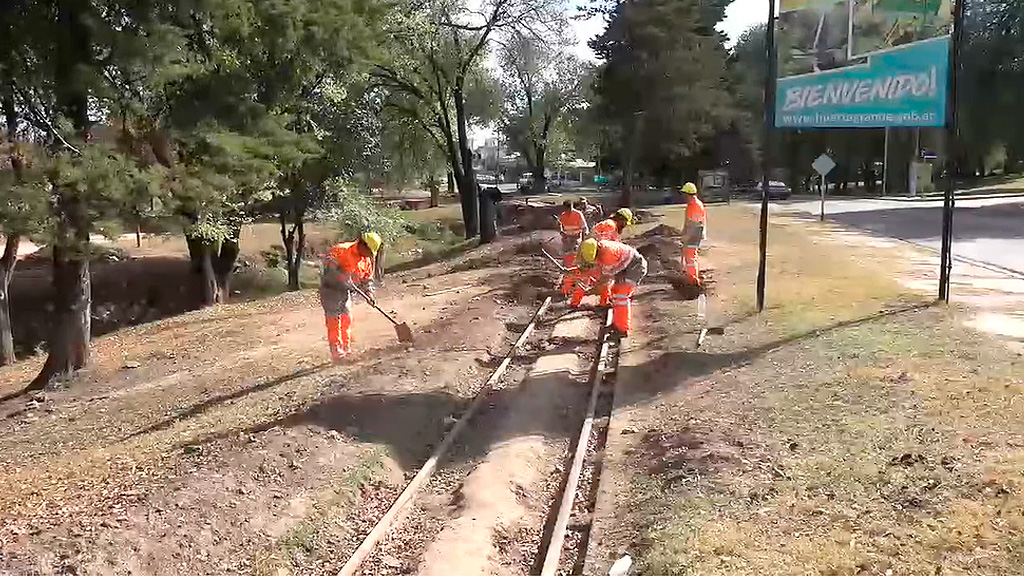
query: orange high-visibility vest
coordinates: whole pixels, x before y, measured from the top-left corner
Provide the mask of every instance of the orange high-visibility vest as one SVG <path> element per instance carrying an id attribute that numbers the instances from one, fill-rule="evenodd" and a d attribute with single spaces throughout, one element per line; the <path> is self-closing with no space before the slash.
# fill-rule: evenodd
<path id="1" fill-rule="evenodd" d="M 372 257 L 362 256 L 359 252 L 358 241 L 353 241 L 338 244 L 329 248 L 327 262 L 328 266 L 336 268 L 336 272 L 341 272 L 342 280 L 367 281 L 373 277 L 374 265 Z"/>
<path id="2" fill-rule="evenodd" d="M 622 271 L 632 262 L 634 258 L 639 256 L 639 252 L 631 246 L 617 241 L 603 240 L 599 242 L 595 264 L 600 275 L 605 276 L 614 276 Z"/>
<path id="3" fill-rule="evenodd" d="M 688 203 L 686 211 L 686 220 L 684 224 L 684 236 L 687 238 L 686 245 L 693 247 L 699 246 L 700 242 L 706 239 L 706 232 L 707 218 L 705 206 L 699 198 L 693 197 Z"/>
<path id="4" fill-rule="evenodd" d="M 571 209 L 563 212 L 559 215 L 558 220 L 562 230 L 562 233 L 571 236 L 577 236 L 587 232 L 587 225 L 585 215 L 580 211 L 575 209 Z"/>
<path id="5" fill-rule="evenodd" d="M 607 219 L 595 225 L 593 232 L 594 236 L 599 240 L 606 240 L 618 242 L 620 238 L 618 227 L 616 223 L 613 219 Z"/>

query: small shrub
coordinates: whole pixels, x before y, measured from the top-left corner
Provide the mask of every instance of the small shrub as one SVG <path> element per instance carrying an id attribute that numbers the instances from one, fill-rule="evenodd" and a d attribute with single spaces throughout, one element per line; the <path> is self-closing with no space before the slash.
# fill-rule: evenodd
<path id="1" fill-rule="evenodd" d="M 404 234 L 407 222 L 397 209 L 387 207 L 371 196 L 350 183 L 340 179 L 333 179 L 326 184 L 331 201 L 326 203 L 326 207 L 318 211 L 313 215 L 315 219 L 327 223 L 333 223 L 344 237 L 353 238 L 366 231 L 374 231 L 381 235 L 385 242 L 392 242 Z"/>

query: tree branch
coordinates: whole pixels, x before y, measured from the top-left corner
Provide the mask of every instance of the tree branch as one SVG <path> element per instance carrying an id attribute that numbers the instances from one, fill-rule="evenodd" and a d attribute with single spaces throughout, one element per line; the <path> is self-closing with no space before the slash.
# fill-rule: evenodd
<path id="1" fill-rule="evenodd" d="M 59 132 L 43 115 L 39 114 L 35 107 L 19 86 L 12 81 L 11 86 L 12 88 L 22 101 L 23 105 L 37 123 L 36 127 L 47 131 L 65 147 L 76 155 L 81 156 L 82 152 L 67 141 Z"/>

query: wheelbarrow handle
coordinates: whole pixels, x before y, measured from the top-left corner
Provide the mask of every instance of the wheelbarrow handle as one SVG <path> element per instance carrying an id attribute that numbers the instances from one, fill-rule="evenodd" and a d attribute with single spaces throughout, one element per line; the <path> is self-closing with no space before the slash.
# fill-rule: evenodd
<path id="1" fill-rule="evenodd" d="M 359 295 L 366 300 L 367 303 L 379 312 L 393 324 L 393 325 L 397 326 L 401 323 L 398 322 L 390 315 L 382 309 L 362 290 L 353 284 L 352 289 Z"/>

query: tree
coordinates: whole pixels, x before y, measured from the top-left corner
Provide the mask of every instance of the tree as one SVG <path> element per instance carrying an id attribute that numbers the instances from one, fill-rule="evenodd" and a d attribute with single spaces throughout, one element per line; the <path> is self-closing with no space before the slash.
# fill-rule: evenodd
<path id="1" fill-rule="evenodd" d="M 993 0 L 986 2 L 971 2 L 965 5 L 965 24 L 963 34 L 962 64 L 959 86 L 959 114 L 960 146 L 956 153 L 961 172 L 982 175 L 986 172 L 985 159 L 993 149 L 1006 147 L 1007 161 L 1011 166 L 1024 159 L 1024 136 L 1018 128 L 1022 115 L 1019 99 L 1024 86 L 1024 4 L 1010 0 Z"/>
<path id="2" fill-rule="evenodd" d="M 13 89 L 13 81 L 17 64 L 17 45 L 21 40 L 19 32 L 13 25 L 20 5 L 13 3 L 0 10 L 0 110 L 4 125 L 0 163 L 0 217 L 4 241 L 3 251 L 0 255 L 0 366 L 13 363 L 15 359 L 9 300 L 9 289 L 17 261 L 17 256 L 22 237 L 29 233 L 45 212 L 36 200 L 43 197 L 40 190 L 34 190 L 27 185 L 25 159 L 26 151 L 20 142 L 20 116 Z"/>
<path id="3" fill-rule="evenodd" d="M 334 178 L 354 178 L 375 173 L 373 163 L 379 159 L 380 128 L 376 113 L 379 109 L 379 95 L 366 89 L 364 79 L 367 63 L 379 50 L 378 43 L 385 39 L 378 31 L 384 18 L 393 8 L 384 3 L 365 3 L 346 0 L 293 0 L 286 2 L 263 0 L 253 3 L 254 24 L 242 30 L 233 44 L 246 63 L 245 73 L 251 79 L 254 99 L 270 113 L 288 116 L 287 128 L 301 137 L 304 145 L 286 161 L 278 154 L 276 159 L 281 171 L 270 205 L 281 225 L 290 289 L 298 289 L 300 268 L 305 249 L 304 222 L 309 215 L 325 209 L 339 198 L 329 192 L 325 182 Z"/>
<path id="4" fill-rule="evenodd" d="M 479 235 L 478 193 L 469 138 L 472 111 L 467 104 L 473 78 L 481 72 L 481 60 L 496 34 L 518 30 L 529 30 L 536 34 L 545 29 L 560 13 L 557 0 L 483 0 L 478 10 L 469 10 L 464 5 L 448 0 L 429 0 L 421 2 L 406 2 L 384 33 L 394 40 L 388 55 L 376 64 L 373 74 L 380 86 L 388 90 L 387 105 L 418 123 L 444 153 L 460 197 L 467 239 Z"/>
<path id="5" fill-rule="evenodd" d="M 7 95 L 6 110 L 13 110 L 37 134 L 42 144 L 37 165 L 46 182 L 48 208 L 42 232 L 49 242 L 53 257 L 54 314 L 47 361 L 29 388 L 39 388 L 86 365 L 89 355 L 91 293 L 89 278 L 90 233 L 102 231 L 123 212 L 128 191 L 151 189 L 152 178 L 117 150 L 107 130 L 105 113 L 118 107 L 115 99 L 117 79 L 131 66 L 146 67 L 161 35 L 146 36 L 133 24 L 154 6 L 140 6 L 133 2 L 70 0 L 42 3 L 20 0 L 4 4 L 3 22 L 17 32 L 16 42 L 5 46 L 3 57 Z"/>
<path id="6" fill-rule="evenodd" d="M 602 61 L 596 83 L 595 116 L 609 128 L 612 160 L 623 169 L 626 196 L 635 176 L 643 174 L 669 181 L 695 177 L 697 169 L 715 161 L 705 157 L 715 134 L 729 128 L 736 120 L 735 108 L 726 79 L 726 55 L 721 35 L 713 30 L 722 12 L 717 3 L 702 3 L 695 0 L 639 0 L 619 3 L 610 10 L 608 28 L 590 44 Z"/>
<path id="7" fill-rule="evenodd" d="M 89 355 L 91 292 L 89 272 L 90 233 L 113 230 L 117 223 L 133 217 L 141 200 L 158 194 L 188 220 L 191 232 L 202 240 L 202 265 L 214 280 L 206 291 L 211 301 L 226 290 L 226 282 L 234 257 L 228 240 L 239 222 L 231 221 L 275 182 L 278 161 L 288 162 L 302 149 L 293 133 L 285 129 L 286 118 L 252 101 L 237 55 L 227 40 L 238 36 L 231 27 L 251 4 L 243 0 L 205 3 L 192 1 L 141 3 L 130 0 L 62 0 L 45 4 L 22 0 L 4 15 L 15 29 L 28 31 L 6 62 L 16 109 L 43 141 L 40 169 L 50 190 L 47 217 L 42 230 L 53 252 L 54 310 L 47 362 L 29 388 L 40 388 L 87 365 Z M 216 261 L 211 257 L 216 238 L 219 242 Z"/>
<path id="8" fill-rule="evenodd" d="M 546 170 L 551 146 L 554 141 L 556 132 L 583 104 L 583 92 L 585 84 L 590 79 L 584 66 L 577 58 L 565 52 L 563 46 L 552 46 L 535 38 L 514 33 L 500 50 L 500 64 L 503 71 L 504 105 L 502 127 L 511 146 L 523 155 L 533 175 L 535 192 L 539 193 L 546 189 Z"/>
<path id="9" fill-rule="evenodd" d="M 5 138 L 0 145 L 0 221 L 4 238 L 4 245 L 0 262 L 0 366 L 15 362 L 15 355 L 11 321 L 9 287 L 16 267 L 19 248 L 22 238 L 32 237 L 40 232 L 48 210 L 46 203 L 46 182 L 35 157 L 39 153 L 23 137 L 25 132 L 13 94 L 10 90 L 5 90 L 0 98 L 3 105 L 4 133 Z"/>

